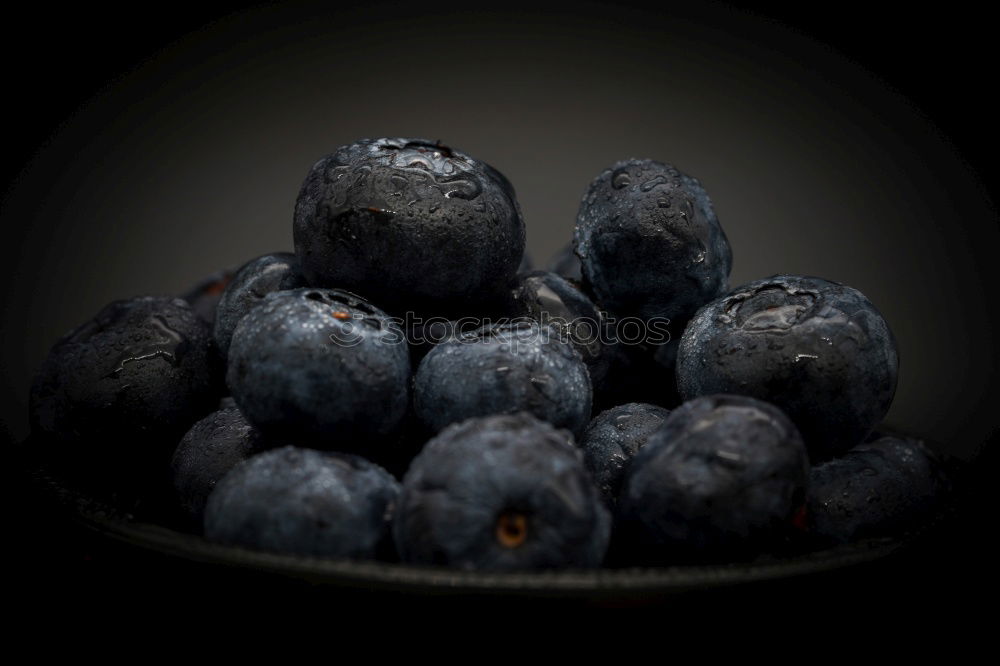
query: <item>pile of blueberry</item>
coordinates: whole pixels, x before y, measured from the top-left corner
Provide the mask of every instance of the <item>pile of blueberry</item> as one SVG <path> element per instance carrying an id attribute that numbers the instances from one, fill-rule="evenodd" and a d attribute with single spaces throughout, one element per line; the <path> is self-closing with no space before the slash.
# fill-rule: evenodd
<path id="1" fill-rule="evenodd" d="M 918 441 L 873 433 L 894 398 L 898 364 L 894 335 L 870 301 L 853 288 L 815 277 L 779 275 L 729 290 L 732 250 L 700 181 L 658 161 L 631 159 L 607 168 L 585 189 L 572 244 L 554 258 L 548 271 L 531 271 L 522 216 L 511 182 L 491 166 L 437 142 L 380 138 L 343 146 L 311 167 L 293 211 L 294 253 L 273 253 L 212 276 L 181 298 L 141 297 L 112 303 L 52 347 L 33 384 L 29 412 L 36 442 L 68 465 L 108 486 L 155 488 L 168 474 L 171 502 L 188 527 L 217 542 L 276 552 L 493 570 L 612 566 L 743 560 L 904 532 L 932 510 L 949 485 L 936 458 Z"/>

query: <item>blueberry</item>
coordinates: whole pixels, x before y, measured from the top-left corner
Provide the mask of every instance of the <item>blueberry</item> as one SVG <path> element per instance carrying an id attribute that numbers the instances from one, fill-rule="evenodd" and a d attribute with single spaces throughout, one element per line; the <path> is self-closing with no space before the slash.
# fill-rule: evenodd
<path id="1" fill-rule="evenodd" d="M 408 351 L 402 329 L 382 312 L 353 294 L 337 290 L 298 289 L 271 293 L 238 323 L 229 350 L 227 383 L 241 411 L 251 423 L 272 438 L 305 443 L 321 448 L 366 451 L 376 439 L 390 434 L 402 420 L 407 407 L 410 370 Z"/>
<path id="2" fill-rule="evenodd" d="M 298 196 L 294 219 L 294 244 L 304 274 L 311 285 L 352 289 L 395 313 L 411 310 L 440 315 L 456 313 L 464 307 L 477 305 L 486 293 L 498 288 L 514 277 L 525 247 L 525 228 L 514 191 L 507 179 L 490 166 L 463 153 L 439 144 L 417 139 L 384 138 L 363 140 L 343 147 L 314 164 Z"/>
<path id="3" fill-rule="evenodd" d="M 616 502 L 624 473 L 635 454 L 645 445 L 647 441 L 663 424 L 670 411 L 655 405 L 639 403 L 631 403 L 611 408 L 596 416 L 590 423 L 580 441 L 584 462 L 602 495 L 610 505 Z"/>
<path id="4" fill-rule="evenodd" d="M 288 290 L 307 286 L 298 269 L 297 259 L 290 253 L 275 253 L 261 256 L 244 264 L 236 273 L 219 300 L 214 325 L 214 336 L 217 345 L 225 359 L 228 351 L 233 332 L 241 319 L 255 306 L 270 293 L 277 291 Z"/>
<path id="5" fill-rule="evenodd" d="M 389 543 L 391 516 L 399 494 L 399 485 L 391 475 L 363 458 L 347 454 L 322 452 L 288 446 L 259 454 L 240 464 L 226 475 L 211 494 L 205 512 L 205 536 L 212 541 L 267 551 L 333 558 L 372 559 Z"/>
<path id="6" fill-rule="evenodd" d="M 366 458 L 385 469 L 397 478 L 402 478 L 412 461 L 424 446 L 429 437 L 426 431 L 416 417 L 411 406 L 394 434 L 369 452 Z"/>
<path id="7" fill-rule="evenodd" d="M 580 205 L 574 241 L 585 279 L 602 307 L 620 316 L 669 319 L 678 331 L 699 307 L 726 291 L 732 259 L 728 241 L 700 184 L 671 166 L 650 160 L 631 159 L 617 163 L 604 171 L 590 184 Z"/>
<path id="8" fill-rule="evenodd" d="M 887 412 L 896 388 L 898 361 L 895 340 L 884 319 L 864 295 L 850 287 L 814 277 L 776 276 L 748 284 L 703 307 L 684 332 L 678 352 L 677 375 L 679 391 L 685 399 L 718 392 L 740 393 L 776 404 L 794 421 L 804 437 L 814 463 L 834 456 L 861 442 Z"/>
<path id="9" fill-rule="evenodd" d="M 809 465 L 805 446 L 793 423 L 776 407 L 751 398 L 729 395 L 699 397 L 675 409 L 635 456 L 625 475 L 618 503 L 623 537 L 635 541 L 648 557 L 658 560 L 705 560 L 743 557 L 765 547 L 768 541 L 790 526 L 805 502 Z"/>
<path id="10" fill-rule="evenodd" d="M 189 303 L 196 314 L 209 324 L 214 324 L 217 305 L 223 293 L 236 273 L 230 269 L 223 269 L 205 278 L 179 297 Z"/>
<path id="11" fill-rule="evenodd" d="M 207 326 L 182 299 L 141 297 L 113 302 L 56 343 L 41 366 L 33 384 L 30 400 L 30 417 L 34 433 L 72 444 L 85 440 L 87 453 L 106 453 L 126 464 L 140 460 L 154 461 L 166 457 L 190 425 L 214 409 L 221 395 L 221 367 Z"/>
<path id="12" fill-rule="evenodd" d="M 418 319 L 412 322 L 408 322 L 408 327 L 406 333 L 410 349 L 411 361 L 417 365 L 430 351 L 433 347 L 461 333 L 467 333 L 475 330 L 479 325 L 473 325 L 467 331 L 459 321 L 433 317 L 426 319 Z M 478 319 L 474 319 L 471 324 L 478 324 Z"/>
<path id="13" fill-rule="evenodd" d="M 533 320 L 481 327 L 471 334 L 452 338 L 434 347 L 420 363 L 414 380 L 414 408 L 419 419 L 435 433 L 451 423 L 479 416 L 527 411 L 558 426 L 580 433 L 589 419 L 592 399 L 590 382 L 586 366 L 571 344 L 560 339 Z"/>
<path id="14" fill-rule="evenodd" d="M 581 461 L 570 434 L 524 413 L 473 419 L 449 427 L 427 443 L 406 474 L 393 529 L 396 545 L 402 559 L 410 563 L 445 565 L 466 569 L 511 570 L 599 566 L 609 540 L 610 518 Z"/>
<path id="15" fill-rule="evenodd" d="M 820 538 L 840 544 L 863 538 L 899 535 L 915 526 L 933 510 L 948 486 L 940 463 L 924 444 L 916 440 L 888 436 L 853 448 L 843 456 L 813 468 L 810 477 L 808 515 L 812 530 Z"/>
<path id="16" fill-rule="evenodd" d="M 591 300 L 570 282 L 555 273 L 538 271 L 519 275 L 511 291 L 512 312 L 515 316 L 533 319 L 543 326 L 550 326 L 556 336 L 571 343 L 580 354 L 587 366 L 593 388 L 599 387 L 607 373 L 610 360 L 602 331 L 606 326 L 601 312 Z"/>
<path id="17" fill-rule="evenodd" d="M 550 260 L 547 270 L 557 274 L 569 280 L 572 280 L 578 283 L 582 281 L 582 272 L 579 258 L 575 255 L 573 244 L 569 243 L 558 251 Z"/>
<path id="18" fill-rule="evenodd" d="M 174 454 L 171 464 L 171 475 L 174 488 L 181 508 L 200 525 L 207 500 L 216 483 L 233 467 L 266 447 L 265 441 L 261 434 L 249 424 L 237 408 L 230 407 L 214 412 L 196 423 L 183 437 Z"/>

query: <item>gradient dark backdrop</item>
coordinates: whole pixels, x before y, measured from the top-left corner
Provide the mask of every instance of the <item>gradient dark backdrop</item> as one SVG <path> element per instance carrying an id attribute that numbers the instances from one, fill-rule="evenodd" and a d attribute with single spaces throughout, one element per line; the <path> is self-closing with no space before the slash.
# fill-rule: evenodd
<path id="1" fill-rule="evenodd" d="M 902 372 L 890 422 L 940 440 L 967 457 L 995 427 L 997 219 L 988 197 L 996 133 L 987 112 L 985 83 L 972 77 L 987 49 L 977 17 L 912 17 L 905 35 L 860 3 L 848 3 L 836 15 L 819 17 L 767 7 L 755 14 L 718 3 L 650 11 L 632 6 L 581 3 L 572 9 L 432 10 L 388 4 L 331 9 L 325 5 L 265 5 L 249 10 L 173 8 L 170 17 L 106 17 L 88 12 L 45 17 L 39 8 L 6 25 L 22 39 L 7 42 L 15 106 L 9 107 L 7 169 L 12 181 L 2 202 L 4 280 L 0 361 L 2 418 L 13 437 L 23 437 L 29 377 L 55 339 L 114 298 L 144 293 L 179 293 L 207 273 L 265 252 L 291 248 L 291 213 L 300 182 L 315 159 L 358 137 L 392 135 L 437 137 L 493 164 L 514 182 L 527 220 L 529 252 L 539 264 L 570 238 L 579 198 L 588 181 L 609 163 L 628 156 L 663 159 L 700 178 L 713 198 L 734 251 L 733 285 L 778 272 L 801 272 L 835 279 L 859 288 L 881 309 L 899 339 Z"/>

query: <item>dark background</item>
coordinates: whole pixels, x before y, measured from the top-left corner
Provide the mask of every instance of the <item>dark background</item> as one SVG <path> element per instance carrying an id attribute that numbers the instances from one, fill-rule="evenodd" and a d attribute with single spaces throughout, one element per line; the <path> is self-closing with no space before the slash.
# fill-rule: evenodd
<path id="1" fill-rule="evenodd" d="M 765 2 L 746 8 L 723 3 L 667 3 L 655 11 L 633 3 L 529 4 L 483 10 L 471 5 L 362 4 L 173 4 L 159 12 L 40 6 L 11 10 L 3 25 L 5 151 L 1 249 L 7 273 L 0 295 L 0 401 L 3 425 L 15 440 L 25 436 L 27 387 L 32 372 L 56 338 L 113 299 L 143 293 L 178 293 L 207 273 L 259 254 L 291 247 L 291 210 L 300 183 L 312 162 L 338 145 L 363 136 L 411 135 L 443 140 L 495 165 L 514 182 L 527 219 L 529 250 L 538 265 L 570 238 L 578 200 L 589 180 L 611 162 L 631 155 L 666 160 L 703 180 L 734 249 L 733 285 L 778 272 L 812 273 L 859 287 L 880 308 L 898 337 L 901 354 L 900 384 L 889 421 L 942 443 L 968 459 L 996 428 L 996 212 L 988 196 L 995 183 L 994 57 L 988 20 L 970 3 L 950 3 L 947 12 L 880 13 L 871 3 L 845 2 L 796 8 Z"/>

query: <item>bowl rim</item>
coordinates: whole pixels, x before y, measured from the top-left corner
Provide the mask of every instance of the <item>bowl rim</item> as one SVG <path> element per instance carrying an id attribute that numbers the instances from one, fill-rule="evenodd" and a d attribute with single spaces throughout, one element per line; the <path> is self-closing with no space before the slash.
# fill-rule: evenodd
<path id="1" fill-rule="evenodd" d="M 732 563 L 508 572 L 487 572 L 380 561 L 352 561 L 259 551 L 237 546 L 214 543 L 197 534 L 140 518 L 101 498 L 64 483 L 60 474 L 40 456 L 32 455 L 31 437 L 18 446 L 20 463 L 36 490 L 72 522 L 116 543 L 201 564 L 232 568 L 337 587 L 404 592 L 428 595 L 454 595 L 458 594 L 584 598 L 662 597 L 671 594 L 788 579 L 830 572 L 884 559 L 909 546 L 937 520 L 929 521 L 912 532 L 895 538 L 875 538 L 782 556 L 768 555 L 752 561 Z M 879 428 L 881 434 L 900 435 L 899 429 Z"/>

